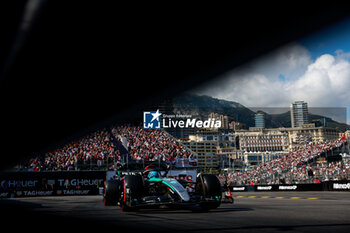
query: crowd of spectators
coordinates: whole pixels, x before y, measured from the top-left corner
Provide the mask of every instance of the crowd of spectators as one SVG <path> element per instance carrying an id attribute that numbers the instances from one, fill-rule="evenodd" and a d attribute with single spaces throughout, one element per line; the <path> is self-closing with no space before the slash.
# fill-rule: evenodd
<path id="1" fill-rule="evenodd" d="M 225 181 L 233 185 L 245 185 L 268 184 L 276 184 L 283 183 L 287 184 L 292 183 L 308 183 L 313 182 L 317 183 L 330 178 L 335 179 L 342 179 L 349 174 L 349 165 L 347 162 L 341 161 L 324 164 L 316 164 L 315 161 L 322 156 L 341 146 L 343 143 L 342 139 L 337 139 L 339 140 L 324 142 L 320 142 L 315 144 L 311 143 L 306 145 L 300 145 L 298 149 L 285 155 L 262 164 L 246 171 L 239 171 L 233 172 L 220 176 L 221 182 Z"/>
<path id="2" fill-rule="evenodd" d="M 192 158 L 192 153 L 164 131 L 153 129 L 143 129 L 139 127 L 129 126 L 114 127 L 110 130 L 101 130 L 86 136 L 79 140 L 74 141 L 60 148 L 47 153 L 42 156 L 36 156 L 21 163 L 18 168 L 20 170 L 37 171 L 76 170 L 110 168 L 121 161 L 121 153 L 113 142 L 113 139 L 118 140 L 120 145 L 122 145 L 123 138 L 126 142 L 125 148 L 133 160 L 157 161 L 174 160 L 177 158 Z"/>
<path id="3" fill-rule="evenodd" d="M 121 152 L 117 149 L 116 140 L 119 145 L 123 144 L 131 159 L 149 161 L 173 161 L 178 158 L 192 158 L 195 156 L 174 138 L 162 130 L 150 129 L 144 129 L 140 127 L 130 126 L 117 126 L 107 130 L 100 130 L 86 136 L 79 140 L 74 141 L 62 147 L 47 153 L 42 156 L 37 156 L 27 160 L 20 165 L 17 169 L 24 170 L 34 171 L 77 170 L 89 170 L 93 167 L 97 169 L 104 168 L 111 168 L 121 161 Z M 314 144 L 301 145 L 294 151 L 280 157 L 259 165 L 251 169 L 238 171 L 219 176 L 221 182 L 225 181 L 232 185 L 279 184 L 320 182 L 330 180 L 338 180 L 350 178 L 350 162 L 346 160 L 337 161 L 329 163 L 315 163 L 316 159 L 321 157 L 325 157 L 325 153 L 330 153 L 343 144 L 342 138 L 334 141 L 322 142 Z"/>
<path id="4" fill-rule="evenodd" d="M 104 166 L 107 162 L 120 157 L 120 153 L 111 142 L 111 134 L 106 130 L 100 130 L 86 136 L 79 140 L 67 144 L 62 147 L 47 153 L 42 156 L 36 156 L 27 160 L 19 165 L 19 169 L 33 171 L 43 171 L 48 170 L 52 171 L 59 170 L 78 170 L 91 167 L 93 166 L 97 168 Z"/>
<path id="5" fill-rule="evenodd" d="M 340 180 L 349 180 L 350 176 L 350 161 L 347 159 L 343 159 L 340 161 L 333 161 L 335 162 L 317 164 L 316 166 L 312 168 L 313 172 L 312 176 L 314 177 L 314 181 L 319 181 Z"/>
<path id="6" fill-rule="evenodd" d="M 112 130 L 113 135 L 121 141 L 126 140 L 127 144 L 126 146 L 131 157 L 136 160 L 155 161 L 162 160 L 162 161 L 175 159 L 178 158 L 190 158 L 194 155 L 187 149 L 183 147 L 183 145 L 176 141 L 176 139 L 172 137 L 165 132 L 161 130 L 153 129 L 144 129 L 140 127 L 128 126 L 120 126 L 118 127 L 114 127 Z"/>

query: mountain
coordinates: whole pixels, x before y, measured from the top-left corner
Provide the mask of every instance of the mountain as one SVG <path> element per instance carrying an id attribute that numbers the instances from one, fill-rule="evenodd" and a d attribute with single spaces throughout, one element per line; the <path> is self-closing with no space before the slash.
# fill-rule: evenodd
<path id="1" fill-rule="evenodd" d="M 230 121 L 234 120 L 246 124 L 247 128 L 255 126 L 255 112 L 248 108 L 237 102 L 219 99 L 204 95 L 200 96 L 201 95 L 189 94 L 188 93 L 177 97 L 172 100 L 173 109 L 172 109 L 173 113 L 178 114 L 183 114 L 192 115 L 192 117 L 197 117 L 203 119 L 207 119 L 210 113 L 216 113 L 229 116 Z M 264 111 L 265 117 L 265 124 L 267 128 L 291 127 L 290 111 L 278 114 L 269 114 Z M 342 131 L 350 128 L 350 126 L 346 124 L 337 122 L 328 117 L 323 116 L 314 114 L 309 114 L 310 123 L 311 121 L 325 118 L 328 127 L 337 128 Z"/>
<path id="2" fill-rule="evenodd" d="M 255 112 L 236 102 L 223 100 L 204 95 L 202 96 L 191 94 L 185 94 L 173 99 L 173 112 L 176 114 L 188 114 L 193 116 L 191 117 L 197 117 L 202 119 L 206 119 L 210 113 L 216 113 L 229 116 L 232 120 L 238 121 L 244 123 L 249 127 L 255 124 L 254 118 Z"/>

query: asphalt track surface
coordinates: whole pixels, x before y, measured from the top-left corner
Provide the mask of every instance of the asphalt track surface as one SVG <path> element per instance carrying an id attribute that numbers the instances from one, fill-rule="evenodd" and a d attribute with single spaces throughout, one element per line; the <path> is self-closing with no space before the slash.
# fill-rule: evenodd
<path id="1" fill-rule="evenodd" d="M 0 205 L 2 216 L 2 225 L 12 225 L 13 229 L 27 231 L 31 229 L 44 230 L 57 230 L 64 232 L 81 232 L 97 230 L 107 232 L 244 232 L 350 232 L 350 192 L 244 192 L 235 194 L 235 204 L 223 204 L 217 209 L 207 212 L 202 212 L 195 208 L 188 210 L 173 210 L 164 208 L 152 210 L 145 209 L 134 212 L 122 212 L 117 206 L 105 207 L 102 202 L 101 196 L 77 196 L 55 197 L 37 197 L 0 200 Z"/>

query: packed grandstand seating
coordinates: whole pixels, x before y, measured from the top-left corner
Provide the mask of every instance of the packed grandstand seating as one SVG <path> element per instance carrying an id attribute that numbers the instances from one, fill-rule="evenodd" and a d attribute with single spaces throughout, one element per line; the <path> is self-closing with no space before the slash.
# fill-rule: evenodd
<path id="1" fill-rule="evenodd" d="M 330 180 L 340 180 L 350 178 L 350 164 L 348 160 L 344 160 L 327 163 L 317 163 L 314 161 L 327 153 L 331 153 L 332 150 L 340 147 L 343 143 L 342 139 L 337 139 L 339 140 L 324 142 L 320 142 L 315 144 L 311 143 L 306 145 L 300 145 L 298 149 L 284 156 L 277 158 L 246 171 L 239 171 L 233 172 L 220 176 L 221 181 L 233 185 L 245 185 L 268 184 L 315 183 Z"/>
<path id="2" fill-rule="evenodd" d="M 177 158 L 192 158 L 193 154 L 173 137 L 161 130 L 142 129 L 141 127 L 129 126 L 116 126 L 109 129 L 101 130 L 93 133 L 53 151 L 49 152 L 42 156 L 37 156 L 22 163 L 18 166 L 18 170 L 41 171 L 80 170 L 103 169 L 114 169 L 116 165 L 120 162 L 122 157 L 121 150 L 118 150 L 123 141 L 130 158 L 136 160 L 154 161 L 163 160 L 173 160 Z M 330 180 L 338 180 L 350 178 L 350 162 L 346 160 L 337 161 L 329 163 L 315 163 L 316 159 L 322 156 L 326 153 L 341 146 L 343 142 L 341 138 L 335 141 L 321 142 L 314 144 L 300 145 L 298 149 L 285 155 L 248 170 L 244 170 L 233 172 L 219 176 L 220 180 L 232 185 L 294 183 L 312 183 Z"/>
<path id="3" fill-rule="evenodd" d="M 97 168 L 102 166 L 113 158 L 118 158 L 120 155 L 119 151 L 115 149 L 115 146 L 111 142 L 111 134 L 106 130 L 101 130 L 86 136 L 79 140 L 71 142 L 63 147 L 47 153 L 43 156 L 37 156 L 26 161 L 19 165 L 19 169 L 24 170 L 40 171 L 51 170 L 75 170 L 93 167 L 90 165 L 95 165 Z"/>
<path id="4" fill-rule="evenodd" d="M 127 139 L 127 145 L 129 153 L 133 159 L 138 160 L 143 160 L 141 159 L 152 161 L 171 159 L 184 157 L 185 158 L 192 156 L 192 153 L 181 145 L 176 139 L 172 137 L 165 132 L 161 130 L 143 129 L 139 127 L 122 126 L 120 127 L 115 127 L 111 130 L 114 136 L 121 139 L 123 137 Z"/>
<path id="5" fill-rule="evenodd" d="M 114 127 L 110 130 L 103 130 L 95 132 L 79 140 L 71 142 L 63 147 L 47 153 L 43 156 L 36 156 L 21 163 L 18 167 L 19 170 L 38 171 L 64 170 L 105 169 L 113 169 L 116 164 L 121 161 L 121 152 L 117 148 L 123 138 L 127 141 L 128 152 L 132 159 L 139 160 L 153 161 L 162 160 L 170 160 L 183 157 L 187 158 L 193 155 L 172 137 L 163 131 L 159 130 L 143 129 L 139 127 L 131 126 L 119 126 Z M 115 144 L 114 140 L 120 141 Z"/>

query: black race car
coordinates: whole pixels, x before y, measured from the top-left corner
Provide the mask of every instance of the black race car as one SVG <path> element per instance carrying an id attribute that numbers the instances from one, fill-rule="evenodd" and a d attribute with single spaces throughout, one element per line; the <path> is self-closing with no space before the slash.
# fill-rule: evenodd
<path id="1" fill-rule="evenodd" d="M 144 171 L 122 171 L 105 182 L 103 199 L 106 206 L 111 205 L 119 205 L 123 211 L 129 211 L 136 210 L 140 208 L 155 208 L 160 206 L 179 207 L 188 207 L 196 205 L 205 210 L 215 209 L 220 206 L 222 197 L 221 185 L 218 179 L 215 175 L 198 173 L 196 177 L 196 182 L 185 180 L 179 180 L 167 177 L 168 170 L 160 167 L 152 166 L 148 166 Z"/>

